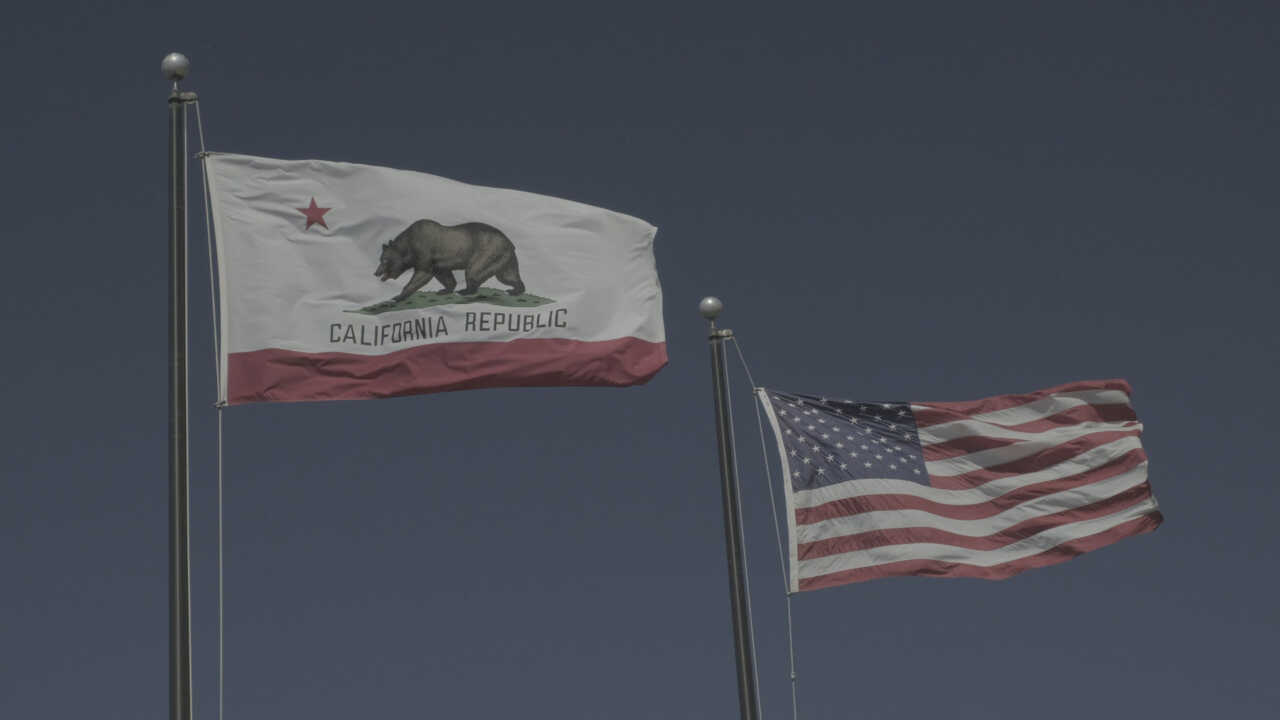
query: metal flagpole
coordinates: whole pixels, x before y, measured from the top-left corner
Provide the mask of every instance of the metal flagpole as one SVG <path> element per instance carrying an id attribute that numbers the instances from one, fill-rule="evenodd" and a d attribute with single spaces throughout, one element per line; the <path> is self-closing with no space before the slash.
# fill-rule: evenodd
<path id="1" fill-rule="evenodd" d="M 732 330 L 716 328 L 715 319 L 724 308 L 719 298 L 707 297 L 700 302 L 699 311 L 709 322 L 709 335 L 716 416 L 717 441 L 721 479 L 723 511 L 737 667 L 738 696 L 742 720 L 759 720 L 761 715 L 758 700 L 753 640 L 749 617 L 745 558 L 739 500 L 739 487 L 735 471 L 733 441 L 730 431 L 730 410 L 727 395 L 727 374 L 724 356 L 724 341 L 732 336 Z"/>
<path id="2" fill-rule="evenodd" d="M 189 522 L 189 508 L 187 316 L 187 210 L 186 206 L 187 148 L 185 104 L 195 99 L 195 94 L 179 91 L 179 83 L 189 72 L 189 60 L 180 53 L 171 53 L 162 60 L 162 71 L 173 84 L 169 98 L 169 181 L 170 197 L 169 220 L 169 470 L 169 548 L 170 720 L 192 720 L 192 702 Z"/>

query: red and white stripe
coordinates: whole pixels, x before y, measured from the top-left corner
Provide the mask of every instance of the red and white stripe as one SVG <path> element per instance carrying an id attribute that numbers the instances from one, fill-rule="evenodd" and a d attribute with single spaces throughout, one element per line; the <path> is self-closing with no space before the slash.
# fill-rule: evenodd
<path id="1" fill-rule="evenodd" d="M 393 397 L 415 394 L 498 387 L 575 386 L 626 386 L 644 383 L 667 364 L 666 344 L 628 337 L 612 340 L 590 342 L 557 338 L 517 339 L 504 342 L 460 342 L 425 345 L 374 356 L 345 353 L 307 353 L 278 349 L 271 349 L 227 354 L 227 403 L 319 401 Z"/>
<path id="2" fill-rule="evenodd" d="M 1163 521 L 1147 480 L 1147 458 L 1140 441 L 1142 429 L 1130 404 L 1130 387 L 1122 380 L 1078 382 L 1030 394 L 1000 396 L 969 403 L 912 403 L 931 485 L 891 479 L 859 479 L 808 491 L 788 491 L 792 548 L 792 590 L 808 590 L 888 576 L 917 575 L 1002 579 L 1031 568 L 1058 563 L 1125 537 L 1153 530 Z"/>

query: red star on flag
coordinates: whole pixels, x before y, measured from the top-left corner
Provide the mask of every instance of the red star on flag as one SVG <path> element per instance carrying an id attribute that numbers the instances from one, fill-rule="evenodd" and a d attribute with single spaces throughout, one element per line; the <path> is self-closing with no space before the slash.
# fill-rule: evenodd
<path id="1" fill-rule="evenodd" d="M 306 225 L 304 229 L 308 229 L 314 224 L 318 224 L 328 230 L 328 226 L 322 217 L 333 208 L 318 207 L 313 196 L 310 201 L 310 206 L 303 208 L 295 208 L 306 216 Z"/>

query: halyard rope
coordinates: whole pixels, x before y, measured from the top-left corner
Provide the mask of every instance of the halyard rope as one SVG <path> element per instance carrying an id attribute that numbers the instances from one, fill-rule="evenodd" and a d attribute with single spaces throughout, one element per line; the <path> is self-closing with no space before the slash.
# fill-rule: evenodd
<path id="1" fill-rule="evenodd" d="M 211 322 L 215 363 L 215 386 L 220 400 L 221 396 L 221 361 L 219 343 L 217 301 L 216 293 L 213 236 L 211 221 L 209 186 L 207 164 L 207 156 L 199 100 L 193 102 L 196 115 L 200 149 L 198 156 L 201 164 L 203 189 L 202 196 L 205 213 L 206 234 L 208 253 L 209 283 L 211 302 Z"/>
<path id="2" fill-rule="evenodd" d="M 740 533 L 744 561 L 742 567 L 745 591 L 747 621 L 749 626 L 754 628 L 754 623 L 752 611 L 750 585 L 748 556 L 745 532 Z M 738 468 L 738 462 L 736 450 L 736 434 L 733 420 L 732 383 L 725 382 L 726 399 L 728 407 L 729 435 L 733 442 L 732 460 L 734 467 L 735 476 L 740 478 L 741 474 Z M 754 699 L 757 707 L 761 707 L 758 671 L 753 662 L 752 670 L 756 697 Z M 741 505 L 741 493 L 737 492 L 737 507 L 733 509 L 737 514 L 740 523 L 743 516 Z M 755 641 L 755 633 L 751 632 L 752 653 L 753 657 L 758 657 Z"/>
<path id="3" fill-rule="evenodd" d="M 797 677 L 795 667 L 795 654 L 793 640 L 793 629 L 790 586 L 787 573 L 784 548 L 772 478 L 759 402 L 753 395 L 753 400 L 760 437 L 762 456 L 770 502 L 780 565 L 783 580 L 786 614 L 786 624 L 793 720 L 798 720 L 797 687 Z M 732 338 L 744 371 L 753 390 L 759 389 L 755 382 L 737 337 Z"/>
<path id="4" fill-rule="evenodd" d="M 215 377 L 215 387 L 218 400 L 215 404 L 217 421 L 217 530 L 218 600 L 217 605 L 218 661 L 217 666 L 218 688 L 217 695 L 218 719 L 223 720 L 224 704 L 224 675 L 223 526 L 223 412 L 221 381 L 221 357 L 219 343 L 217 301 L 215 279 L 213 237 L 211 219 L 207 156 L 199 100 L 192 102 L 195 109 L 200 150 L 199 156 L 202 173 L 202 196 L 205 213 L 206 235 L 208 250 L 209 282 L 210 288 Z"/>

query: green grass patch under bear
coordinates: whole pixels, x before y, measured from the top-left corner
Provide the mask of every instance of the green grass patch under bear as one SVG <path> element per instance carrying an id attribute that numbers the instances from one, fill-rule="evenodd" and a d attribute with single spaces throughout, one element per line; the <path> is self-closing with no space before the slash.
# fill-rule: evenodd
<path id="1" fill-rule="evenodd" d="M 513 297 L 502 289 L 486 287 L 481 287 L 474 295 L 460 295 L 455 292 L 441 296 L 434 291 L 418 292 L 399 302 L 385 301 L 348 312 L 370 315 L 378 315 L 385 312 L 414 309 L 432 308 L 450 305 L 487 304 L 507 308 L 526 308 L 540 306 L 556 302 L 552 299 L 527 293 Z"/>

